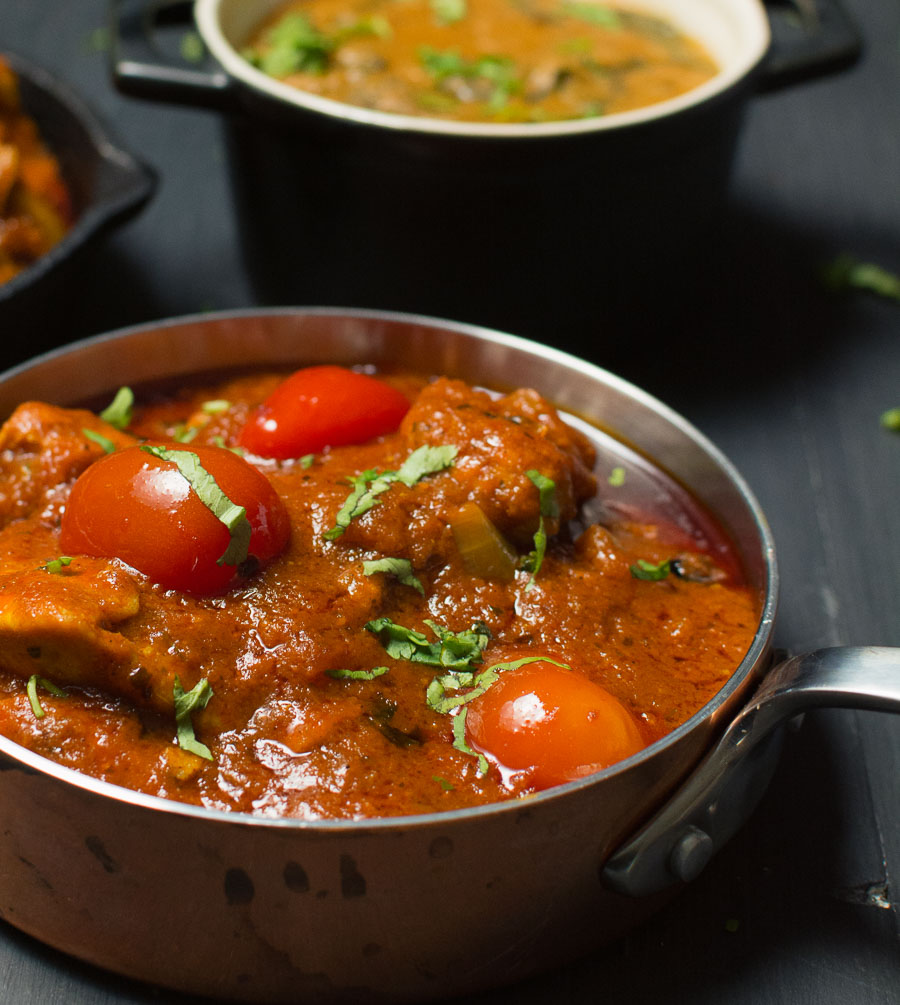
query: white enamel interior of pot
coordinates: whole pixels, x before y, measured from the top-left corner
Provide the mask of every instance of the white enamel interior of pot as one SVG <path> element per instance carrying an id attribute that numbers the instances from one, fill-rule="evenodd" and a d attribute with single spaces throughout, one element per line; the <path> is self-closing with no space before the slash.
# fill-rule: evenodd
<path id="1" fill-rule="evenodd" d="M 197 0 L 194 11 L 198 28 L 210 51 L 232 77 L 276 100 L 343 120 L 397 130 L 467 136 L 504 137 L 544 137 L 608 131 L 652 121 L 690 109 L 725 93 L 750 75 L 766 54 L 771 39 L 768 20 L 760 0 L 616 0 L 615 5 L 662 17 L 702 44 L 721 68 L 715 77 L 687 93 L 647 107 L 595 118 L 531 124 L 469 123 L 387 113 L 346 104 L 298 90 L 272 78 L 251 66 L 239 53 L 253 31 L 269 13 L 283 4 L 284 0 Z"/>

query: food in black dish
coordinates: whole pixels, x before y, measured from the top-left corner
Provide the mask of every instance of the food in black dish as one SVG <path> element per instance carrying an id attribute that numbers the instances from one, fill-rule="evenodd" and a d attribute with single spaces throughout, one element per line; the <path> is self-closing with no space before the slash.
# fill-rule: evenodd
<path id="1" fill-rule="evenodd" d="M 58 162 L 70 201 L 71 225 L 58 242 L 32 264 L 0 285 L 0 318 L 6 331 L 15 334 L 14 327 L 27 322 L 32 351 L 44 323 L 51 325 L 54 312 L 58 316 L 63 299 L 73 288 L 74 267 L 105 232 L 135 214 L 151 197 L 157 180 L 153 171 L 124 149 L 70 87 L 20 56 L 6 52 L 1 55 L 17 77 L 22 110 L 36 122 L 41 137 Z"/>

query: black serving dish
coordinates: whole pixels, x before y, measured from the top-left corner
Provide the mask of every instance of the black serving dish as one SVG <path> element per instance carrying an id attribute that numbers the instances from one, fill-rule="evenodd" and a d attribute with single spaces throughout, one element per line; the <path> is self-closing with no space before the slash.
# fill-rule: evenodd
<path id="1" fill-rule="evenodd" d="M 151 197 L 156 187 L 156 173 L 126 150 L 68 86 L 39 67 L 17 55 L 4 51 L 3 55 L 18 76 L 23 109 L 36 121 L 43 139 L 56 156 L 72 198 L 74 224 L 62 241 L 26 270 L 0 286 L 0 329 L 4 359 L 33 354 L 38 349 L 48 348 L 61 338 L 54 325 L 71 314 L 65 302 L 77 303 L 78 276 L 102 236 L 137 213 Z"/>

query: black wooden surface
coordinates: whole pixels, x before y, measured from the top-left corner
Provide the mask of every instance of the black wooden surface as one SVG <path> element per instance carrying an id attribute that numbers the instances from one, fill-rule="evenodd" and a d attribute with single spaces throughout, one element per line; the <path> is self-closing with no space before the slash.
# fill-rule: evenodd
<path id="1" fill-rule="evenodd" d="M 820 267 L 843 251 L 900 271 L 900 5 L 894 0 L 846 0 L 864 42 L 863 58 L 848 71 L 753 98 L 742 135 L 730 204 L 714 228 L 715 240 L 685 251 L 690 267 L 677 296 L 660 297 L 652 284 L 635 296 L 632 314 L 590 338 L 561 329 L 558 341 L 647 388 L 690 418 L 731 457 L 758 495 L 776 536 L 783 582 L 776 642 L 794 651 L 834 644 L 900 645 L 900 436 L 879 427 L 880 412 L 900 404 L 900 304 L 863 293 L 833 295 L 819 281 Z M 900 919 L 895 901 L 900 874 L 900 721 L 886 714 L 829 711 L 806 715 L 801 727 L 789 733 L 776 779 L 754 816 L 700 878 L 648 925 L 578 964 L 520 987 L 477 996 L 469 1005 L 612 1002 L 781 1003 L 900 1003 Z M 72 338 L 160 317 L 254 304 L 254 292 L 245 274 L 233 212 L 221 122 L 215 113 L 138 103 L 117 95 L 108 83 L 104 33 L 106 6 L 99 0 L 0 0 L 0 47 L 32 59 L 72 84 L 133 151 L 159 170 L 162 182 L 151 206 L 99 249 L 73 303 L 59 304 L 60 332 L 22 334 L 23 339 Z M 0 926 L 0 1000 L 18 1005 L 136 1003 L 185 999 L 104 974 L 50 950 L 7 926 Z"/>

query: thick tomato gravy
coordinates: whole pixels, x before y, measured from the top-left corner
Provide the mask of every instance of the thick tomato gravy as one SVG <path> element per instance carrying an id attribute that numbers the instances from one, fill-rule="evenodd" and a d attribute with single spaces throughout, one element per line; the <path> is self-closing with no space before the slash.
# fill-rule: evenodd
<path id="1" fill-rule="evenodd" d="M 134 417 L 123 431 L 90 412 L 26 402 L 0 430 L 0 733 L 54 761 L 121 786 L 213 808 L 309 819 L 383 817 L 451 809 L 514 798 L 535 791 L 535 775 L 454 743 L 455 714 L 436 710 L 425 693 L 442 669 L 390 655 L 372 623 L 386 618 L 435 642 L 433 624 L 461 634 L 476 626 L 485 644 L 476 671 L 503 661 L 547 656 L 601 686 L 629 712 L 645 745 L 670 732 L 715 695 L 744 655 L 756 629 L 760 598 L 743 580 L 738 560 L 723 532 L 681 486 L 609 436 L 570 425 L 534 390 L 492 395 L 454 380 L 388 374 L 384 379 L 412 401 L 399 429 L 366 443 L 330 448 L 294 461 L 250 458 L 280 496 L 290 520 L 289 542 L 280 555 L 213 596 L 167 591 L 119 560 L 60 553 L 60 524 L 76 477 L 111 451 L 148 439 L 180 447 L 237 444 L 254 408 L 283 380 L 285 374 L 256 374 L 193 387 L 168 396 L 139 395 Z M 338 535 L 328 534 L 360 473 L 395 471 L 422 445 L 456 448 L 454 463 L 409 485 L 396 481 Z M 455 515 L 474 502 L 515 559 L 506 575 L 473 573 L 453 534 Z M 172 698 L 176 677 L 185 692 L 206 679 L 213 695 L 188 718 L 209 759 L 179 745 Z M 386 557 L 407 560 L 417 584 L 363 566 Z M 547 551 L 536 572 L 520 567 L 543 529 Z M 554 483 L 554 507 L 543 511 L 534 471 Z"/>

